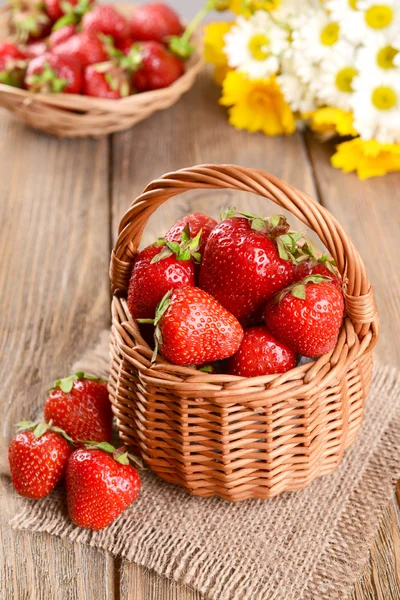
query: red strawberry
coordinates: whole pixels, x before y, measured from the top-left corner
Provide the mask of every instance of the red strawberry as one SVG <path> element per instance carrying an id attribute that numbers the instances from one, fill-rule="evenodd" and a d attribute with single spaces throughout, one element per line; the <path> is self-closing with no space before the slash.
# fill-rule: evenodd
<path id="1" fill-rule="evenodd" d="M 244 217 L 230 217 L 222 221 L 211 233 L 208 239 L 200 271 L 200 287 L 212 295 L 227 309 L 239 319 L 247 319 L 276 292 L 294 281 L 295 266 L 291 260 L 291 247 L 301 234 L 288 233 L 289 226 L 285 218 L 280 216 L 263 219 L 249 215 Z"/>
<path id="2" fill-rule="evenodd" d="M 76 25 L 70 24 L 71 25 L 66 25 L 60 28 L 53 31 L 50 35 L 48 39 L 48 44 L 50 49 L 54 49 L 57 45 L 65 41 L 77 33 Z"/>
<path id="3" fill-rule="evenodd" d="M 167 232 L 164 237 L 168 242 L 181 242 L 183 232 L 187 227 L 189 238 L 194 238 L 201 230 L 201 243 L 199 249 L 199 253 L 203 256 L 206 243 L 211 232 L 218 224 L 216 220 L 208 216 L 201 213 L 192 213 L 177 221 Z"/>
<path id="4" fill-rule="evenodd" d="M 162 42 L 166 41 L 169 36 L 178 36 L 184 31 L 178 15 L 172 8 L 162 3 L 150 3 L 136 8 L 132 14 L 130 22 L 132 35 L 136 40 L 145 41 L 155 41 Z"/>
<path id="5" fill-rule="evenodd" d="M 101 41 L 97 35 L 86 32 L 82 32 L 72 36 L 63 42 L 56 45 L 56 46 L 53 50 L 53 54 L 67 56 L 77 59 L 83 68 L 91 64 L 102 63 L 108 59 L 108 55 L 106 51 L 105 44 Z"/>
<path id="6" fill-rule="evenodd" d="M 81 92 L 82 86 L 82 70 L 78 62 L 71 57 L 65 56 L 56 56 L 49 53 L 35 58 L 29 63 L 25 78 L 25 82 L 26 88 L 33 92 L 70 93 L 77 94 Z"/>
<path id="7" fill-rule="evenodd" d="M 68 462 L 66 477 L 67 497 L 69 516 L 76 525 L 95 530 L 103 529 L 111 523 L 131 504 L 137 499 L 140 491 L 140 477 L 135 468 L 130 465 L 126 454 L 112 456 L 106 452 L 114 453 L 114 449 L 108 444 L 101 444 L 93 449 L 78 449 L 71 456 Z M 108 450 L 103 452 L 103 448 Z"/>
<path id="8" fill-rule="evenodd" d="M 126 56 L 131 51 L 136 42 L 133 37 L 127 37 L 125 38 L 120 40 L 116 40 L 116 45 L 117 49 L 124 53 Z"/>
<path id="9" fill-rule="evenodd" d="M 17 87 L 21 87 L 23 82 L 26 65 L 26 55 L 18 46 L 10 42 L 0 42 L 0 83 Z"/>
<path id="10" fill-rule="evenodd" d="M 132 272 L 128 293 L 128 306 L 133 318 L 154 318 L 157 305 L 169 290 L 180 287 L 195 284 L 194 271 L 194 265 L 191 259 L 199 260 L 198 250 L 199 238 L 187 242 L 171 243 L 163 248 L 154 244 L 146 248 L 137 255 Z"/>
<path id="11" fill-rule="evenodd" d="M 158 306 L 154 323 L 156 327 L 155 335 L 161 354 L 172 363 L 179 365 L 199 365 L 231 357 L 238 349 L 243 337 L 243 331 L 241 326 L 234 316 L 225 309 L 210 295 L 196 287 L 185 286 L 167 293 Z"/>
<path id="12" fill-rule="evenodd" d="M 64 16 L 62 25 L 65 25 L 79 22 L 80 18 L 88 11 L 93 3 L 93 0 L 44 0 L 47 13 L 53 21 L 57 21 Z"/>
<path id="13" fill-rule="evenodd" d="M 83 93 L 88 96 L 113 99 L 119 99 L 128 96 L 133 93 L 132 84 L 132 79 L 128 71 L 117 65 L 112 62 L 106 62 L 94 65 L 90 65 L 85 69 L 84 74 Z"/>
<path id="14" fill-rule="evenodd" d="M 273 337 L 265 326 L 259 326 L 250 328 L 244 331 L 244 336 L 238 352 L 227 361 L 227 372 L 233 375 L 237 375 L 245 377 L 253 377 L 278 373 L 283 373 L 295 367 L 296 363 L 296 354 L 286 346 Z"/>
<path id="15" fill-rule="evenodd" d="M 343 318 L 344 306 L 343 295 L 335 284 L 319 275 L 312 275 L 284 290 L 278 294 L 267 303 L 264 316 L 267 327 L 276 337 L 300 355 L 311 358 L 321 356 L 334 348 L 337 341 Z"/>
<path id="16" fill-rule="evenodd" d="M 116 40 L 121 40 L 127 38 L 131 33 L 127 19 L 122 15 L 111 5 L 99 5 L 85 15 L 82 20 L 83 30 L 95 34 L 101 33 L 110 36 Z"/>
<path id="17" fill-rule="evenodd" d="M 9 446 L 8 455 L 12 480 L 14 486 L 19 495 L 31 498 L 41 498 L 47 495 L 63 478 L 71 451 L 70 445 L 57 427 L 41 423 L 37 424 L 27 421 L 19 423 L 19 430 Z"/>
<path id="18" fill-rule="evenodd" d="M 181 76 L 184 72 L 183 62 L 167 50 L 163 45 L 158 42 L 149 41 L 140 43 L 135 46 L 129 55 L 135 63 L 140 65 L 134 74 L 134 85 L 139 92 L 154 90 L 164 88 L 169 86 Z"/>
<path id="19" fill-rule="evenodd" d="M 19 41 L 26 43 L 27 42 L 43 38 L 50 33 L 52 23 L 44 9 L 41 1 L 21 0 L 13 0 L 12 5 L 11 24 L 17 35 Z"/>
<path id="20" fill-rule="evenodd" d="M 81 371 L 74 375 L 57 381 L 47 397 L 44 408 L 44 415 L 47 422 L 52 421 L 56 426 L 60 427 L 68 433 L 70 437 L 76 441 L 110 441 L 112 436 L 112 412 L 107 390 L 107 385 L 105 381 L 86 375 Z"/>
<path id="21" fill-rule="evenodd" d="M 328 261 L 321 261 L 310 259 L 300 263 L 296 268 L 296 279 L 300 281 L 308 276 L 313 275 L 321 275 L 331 280 L 337 287 L 341 288 L 341 281 L 339 276 L 337 272 Z"/>
<path id="22" fill-rule="evenodd" d="M 35 58 L 44 54 L 48 52 L 48 44 L 47 40 L 37 40 L 39 41 L 34 41 L 27 43 L 24 47 L 25 54 L 29 58 Z"/>

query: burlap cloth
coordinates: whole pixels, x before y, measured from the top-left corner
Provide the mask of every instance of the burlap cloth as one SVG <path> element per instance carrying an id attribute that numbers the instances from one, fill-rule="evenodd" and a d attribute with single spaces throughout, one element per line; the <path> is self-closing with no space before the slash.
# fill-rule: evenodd
<path id="1" fill-rule="evenodd" d="M 378 529 L 382 512 L 392 494 L 392 479 L 400 469 L 400 414 L 399 405 L 400 377 L 394 369 L 386 366 L 376 366 L 371 391 L 367 402 L 365 422 L 357 441 L 347 452 L 341 466 L 332 474 L 315 481 L 305 490 L 295 493 L 286 493 L 272 500 L 231 503 L 214 498 L 204 499 L 193 497 L 179 487 L 167 484 L 148 471 L 143 473 L 143 485 L 140 499 L 108 528 L 100 532 L 93 532 L 74 527 L 66 515 L 64 492 L 60 488 L 42 501 L 25 501 L 23 510 L 10 523 L 15 528 L 48 533 L 108 550 L 168 577 L 185 582 L 213 600 L 332 600 L 345 598 L 361 575 L 368 558 L 368 553 Z M 87 353 L 73 368 L 105 376 L 108 370 L 108 333 L 104 332 L 97 348 Z"/>

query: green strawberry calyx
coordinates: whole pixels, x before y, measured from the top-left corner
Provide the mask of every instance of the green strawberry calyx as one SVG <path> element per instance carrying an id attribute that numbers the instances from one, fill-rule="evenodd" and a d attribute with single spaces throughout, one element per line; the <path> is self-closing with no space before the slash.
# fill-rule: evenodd
<path id="1" fill-rule="evenodd" d="M 31 3 L 24 0 L 20 1 L 14 0 L 11 2 L 12 6 L 12 23 L 15 29 L 17 36 L 19 42 L 26 42 L 30 36 L 37 37 L 40 33 L 41 27 L 50 24 L 50 19 L 45 10 L 44 2 L 35 2 Z"/>
<path id="2" fill-rule="evenodd" d="M 62 10 L 64 14 L 55 23 L 52 28 L 52 31 L 56 31 L 67 25 L 76 24 L 80 23 L 84 15 L 91 10 L 91 4 L 90 0 L 81 0 L 75 5 L 71 4 L 68 0 L 63 0 L 60 4 Z"/>
<path id="3" fill-rule="evenodd" d="M 66 439 L 70 444 L 74 445 L 74 440 L 61 428 L 54 425 L 52 419 L 48 423 L 42 422 L 36 422 L 27 420 L 25 421 L 21 421 L 16 424 L 18 434 L 19 433 L 25 431 L 33 431 L 34 436 L 38 439 L 45 433 L 49 431 L 56 433 L 60 435 Z"/>
<path id="4" fill-rule="evenodd" d="M 137 319 L 137 323 L 145 323 L 154 325 L 155 328 L 154 335 L 155 346 L 151 360 L 152 364 L 155 362 L 157 357 L 159 346 L 162 342 L 162 334 L 159 325 L 161 319 L 167 310 L 170 305 L 170 301 L 173 290 L 169 290 L 164 296 L 161 300 L 157 306 L 155 315 L 155 319 Z"/>
<path id="5" fill-rule="evenodd" d="M 126 446 L 123 446 L 117 449 L 111 444 L 107 442 L 100 442 L 84 441 L 83 444 L 87 447 L 91 449 L 97 449 L 112 455 L 113 459 L 117 462 L 123 465 L 128 465 L 133 462 L 140 470 L 145 470 L 144 464 L 141 458 L 129 452 Z"/>
<path id="6" fill-rule="evenodd" d="M 96 376 L 86 374 L 82 371 L 79 371 L 65 378 L 61 379 L 55 381 L 51 389 L 54 389 L 58 387 L 65 393 L 69 393 L 73 388 L 74 382 L 83 379 L 92 381 L 105 383 L 105 380 Z"/>
<path id="7" fill-rule="evenodd" d="M 325 253 L 320 253 L 314 245 L 310 239 L 306 238 L 304 244 L 299 247 L 298 262 L 300 263 L 309 260 L 316 264 L 320 263 L 325 265 L 327 268 L 333 275 L 338 276 L 337 266 L 335 261 Z"/>
<path id="8" fill-rule="evenodd" d="M 280 303 L 284 297 L 290 294 L 294 297 L 302 300 L 306 300 L 306 296 L 307 284 L 331 283 L 332 279 L 326 276 L 318 274 L 314 274 L 306 277 L 302 280 L 291 285 L 287 287 L 281 291 L 273 298 L 276 303 Z"/>
<path id="9" fill-rule="evenodd" d="M 56 73 L 46 61 L 43 66 L 42 72 L 33 74 L 27 78 L 27 82 L 33 92 L 56 93 L 62 93 L 68 84 L 68 80 L 58 77 Z"/>
<path id="10" fill-rule="evenodd" d="M 159 246 L 163 248 L 160 253 L 154 256 L 151 261 L 151 264 L 157 263 L 161 260 L 169 257 L 175 254 L 177 260 L 184 261 L 193 260 L 196 264 L 200 264 L 202 258 L 199 249 L 201 244 L 202 228 L 194 238 L 190 238 L 190 227 L 187 225 L 182 232 L 182 238 L 181 242 L 169 242 L 163 238 L 159 238 L 154 245 Z"/>

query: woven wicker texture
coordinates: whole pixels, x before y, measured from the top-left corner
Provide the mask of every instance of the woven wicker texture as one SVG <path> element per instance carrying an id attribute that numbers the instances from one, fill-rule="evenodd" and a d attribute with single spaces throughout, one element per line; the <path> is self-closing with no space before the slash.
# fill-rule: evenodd
<path id="1" fill-rule="evenodd" d="M 227 500 L 238 501 L 250 498 L 270 498 L 284 491 L 301 489 L 317 477 L 332 472 L 340 462 L 344 452 L 354 441 L 362 423 L 364 402 L 369 389 L 372 369 L 371 352 L 379 333 L 379 323 L 373 294 L 362 260 L 344 230 L 330 213 L 304 193 L 271 175 L 258 170 L 229 165 L 203 165 L 168 174 L 152 182 L 134 202 L 121 220 L 118 237 L 111 257 L 110 274 L 113 293 L 112 318 L 110 395 L 121 438 L 141 454 L 151 468 L 165 480 L 183 485 L 191 493 L 202 496 L 217 495 Z M 336 262 L 344 282 L 347 314 L 335 349 L 314 362 L 298 367 L 284 374 L 250 378 L 194 372 L 189 368 L 174 366 L 159 356 L 155 365 L 151 364 L 151 350 L 141 336 L 136 323 L 131 317 L 125 300 L 131 271 L 143 231 L 151 214 L 168 199 L 187 190 L 228 188 L 256 193 L 288 210 L 316 233 Z"/>
<path id="2" fill-rule="evenodd" d="M 71 94 L 38 94 L 0 84 L 0 105 L 8 110 L 31 127 L 52 134 L 65 137 L 73 137 L 100 136 L 128 129 L 157 111 L 172 106 L 187 91 L 191 88 L 203 65 L 201 45 L 199 37 L 195 36 L 196 50 L 186 65 L 185 73 L 169 87 L 158 90 L 138 94 L 118 100 L 103 99 Z M 7 37 L 8 29 L 9 11 L 7 7 L 0 7 L 0 39 Z M 132 10 L 132 5 L 117 5 L 121 11 Z"/>

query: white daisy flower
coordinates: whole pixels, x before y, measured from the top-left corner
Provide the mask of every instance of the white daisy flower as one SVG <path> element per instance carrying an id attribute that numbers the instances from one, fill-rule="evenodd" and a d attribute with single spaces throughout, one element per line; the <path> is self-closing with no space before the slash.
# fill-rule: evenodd
<path id="1" fill-rule="evenodd" d="M 362 23 L 360 31 L 363 45 L 367 46 L 371 43 L 390 44 L 400 35 L 400 4 L 399 0 L 358 0 L 357 7 L 362 16 Z"/>
<path id="2" fill-rule="evenodd" d="M 369 77 L 373 77 L 373 73 L 377 72 L 378 76 L 383 71 L 391 70 L 400 65 L 399 61 L 400 57 L 400 48 L 396 48 L 394 45 L 383 43 L 384 44 L 370 43 L 369 45 L 361 48 L 359 50 L 356 61 L 356 68 L 362 73 L 370 73 Z"/>
<path id="3" fill-rule="evenodd" d="M 315 110 L 317 107 L 316 97 L 310 85 L 306 83 L 299 77 L 297 68 L 294 60 L 286 59 L 282 63 L 282 73 L 276 77 L 286 101 L 294 112 L 306 113 Z"/>
<path id="4" fill-rule="evenodd" d="M 342 44 L 338 50 L 332 49 L 330 55 L 322 60 L 320 64 L 318 76 L 311 82 L 311 86 L 315 91 L 317 96 L 324 104 L 348 111 L 350 110 L 350 99 L 353 92 L 352 82 L 354 78 L 358 73 L 356 66 L 356 50 L 350 43 L 345 46 Z"/>
<path id="5" fill-rule="evenodd" d="M 325 5 L 330 12 L 330 16 L 333 21 L 339 23 L 343 36 L 354 43 L 358 43 L 362 41 L 364 15 L 359 11 L 357 10 L 358 4 L 358 0 L 328 0 Z"/>
<path id="6" fill-rule="evenodd" d="M 268 77 L 279 70 L 281 54 L 289 48 L 289 31 L 282 28 L 272 20 L 268 12 L 264 11 L 257 11 L 248 19 L 239 16 L 235 24 L 225 36 L 225 46 L 224 50 L 227 57 L 229 66 L 246 73 L 249 77 L 254 79 Z"/>
<path id="7" fill-rule="evenodd" d="M 350 103 L 354 116 L 354 125 L 362 139 L 376 139 L 381 143 L 400 143 L 400 74 L 398 68 L 381 73 L 379 77 L 371 77 L 369 72 L 355 77 L 352 84 L 354 91 L 350 99 Z"/>
<path id="8" fill-rule="evenodd" d="M 310 59 L 317 62 L 330 55 L 333 49 L 345 43 L 341 32 L 339 23 L 332 20 L 324 9 L 321 7 L 308 12 L 294 20 L 294 29 L 292 34 L 293 42 L 292 41 L 293 48 Z"/>

